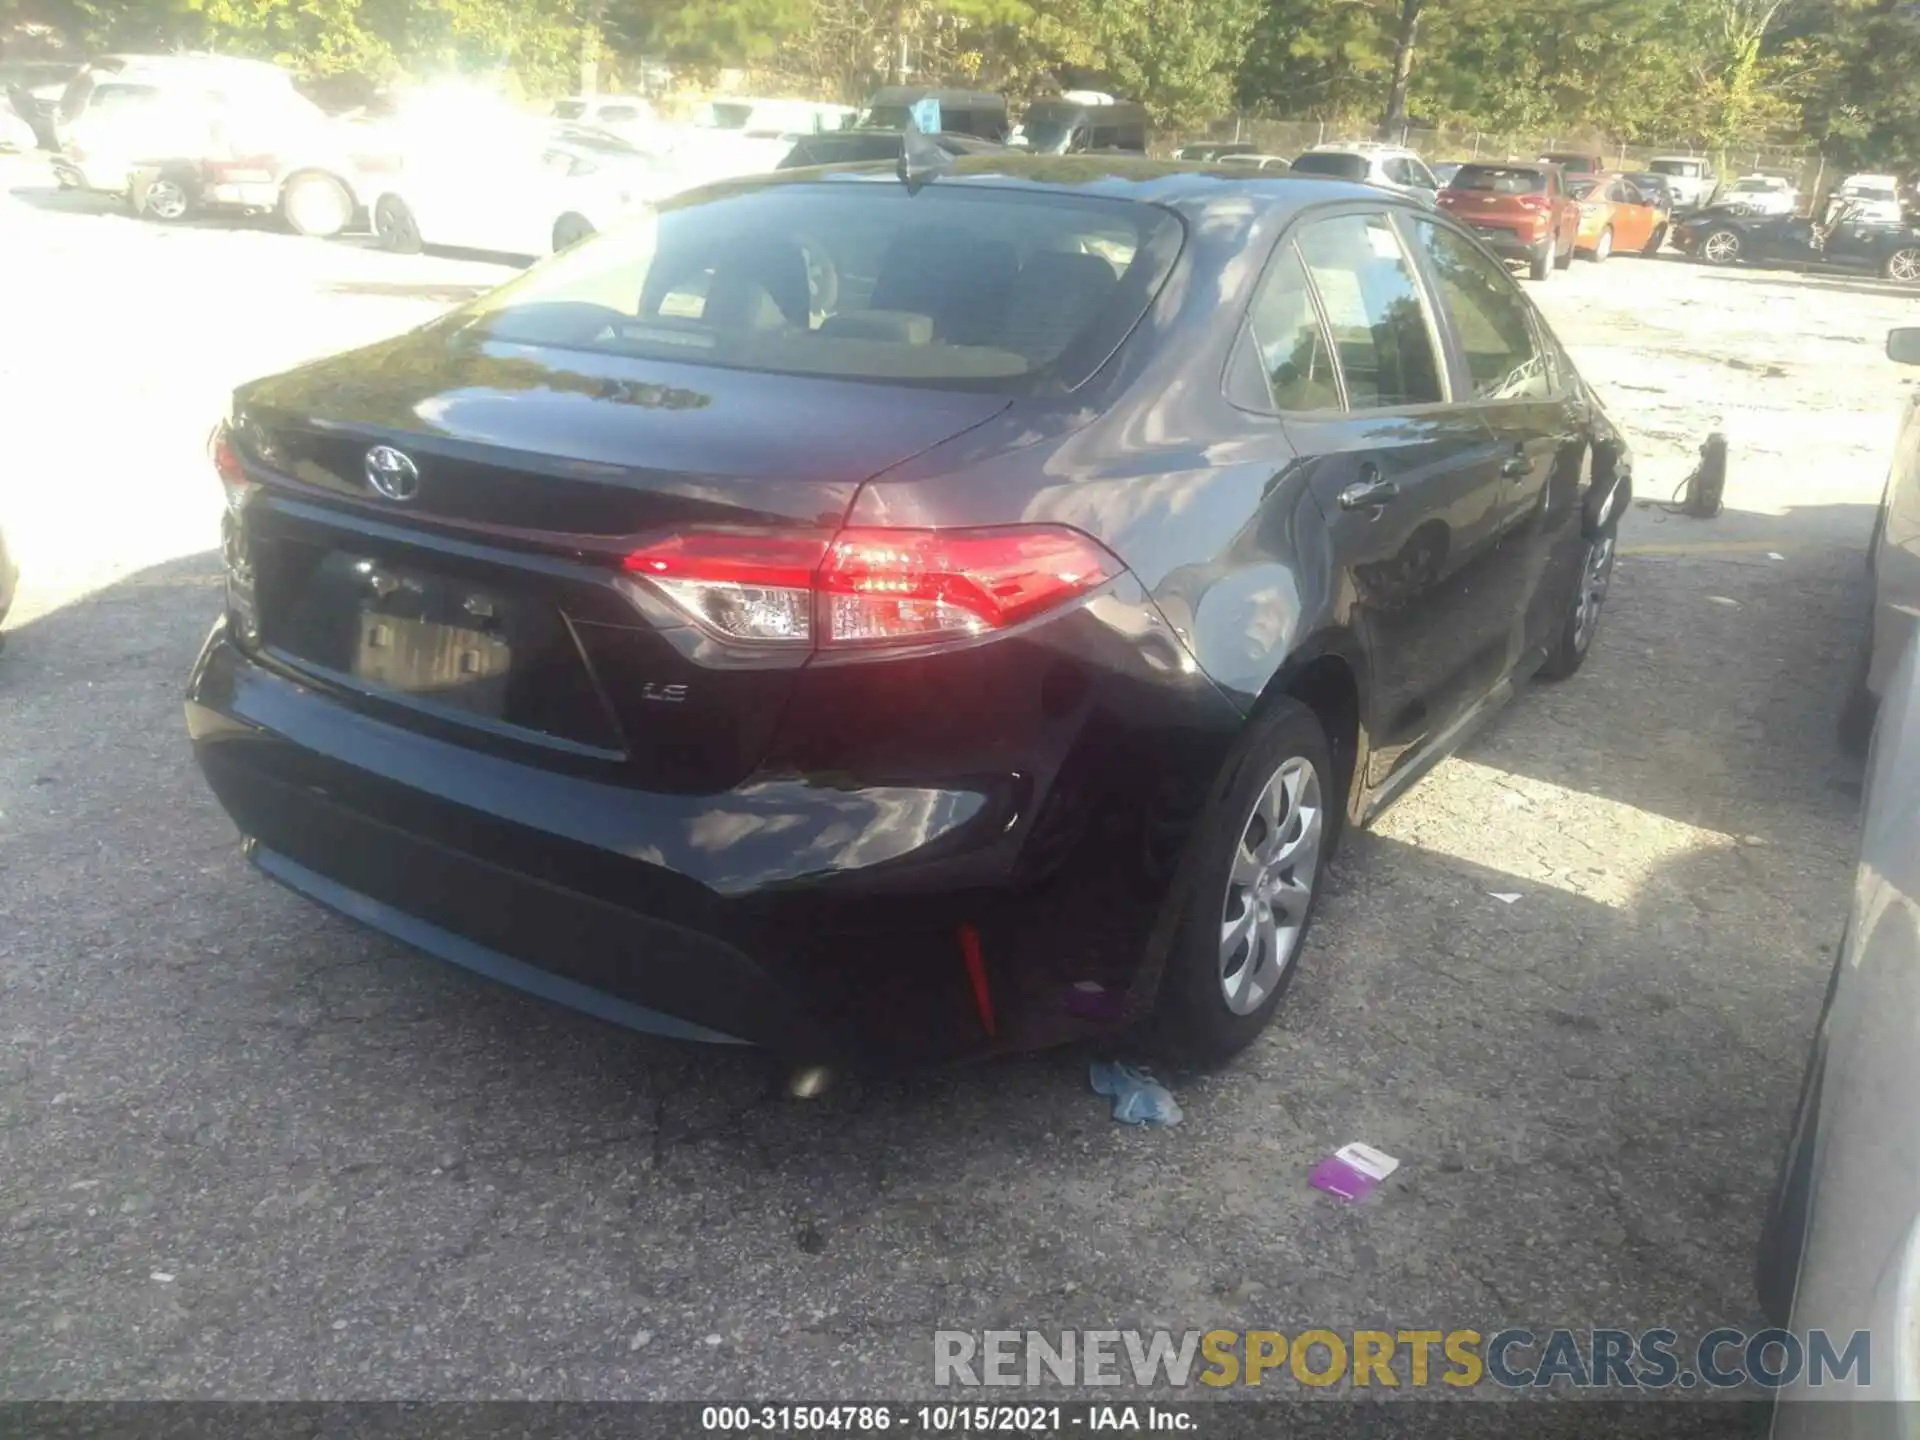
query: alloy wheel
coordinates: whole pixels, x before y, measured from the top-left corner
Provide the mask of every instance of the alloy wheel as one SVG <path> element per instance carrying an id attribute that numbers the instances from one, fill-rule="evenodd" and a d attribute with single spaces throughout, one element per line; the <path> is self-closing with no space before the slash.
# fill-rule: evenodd
<path id="1" fill-rule="evenodd" d="M 1894 252 L 1886 261 L 1886 274 L 1890 279 L 1903 283 L 1920 283 L 1920 249 L 1904 248 Z"/>
<path id="2" fill-rule="evenodd" d="M 1573 641 L 1576 651 L 1583 652 L 1589 645 L 1597 628 L 1610 583 L 1615 554 L 1615 539 L 1609 533 L 1596 538 L 1589 544 L 1575 601 L 1573 624 Z"/>
<path id="3" fill-rule="evenodd" d="M 1325 823 L 1320 777 L 1312 762 L 1295 755 L 1280 763 L 1256 798 L 1235 849 L 1222 915 L 1218 961 L 1221 995 L 1230 1011 L 1242 1015 L 1253 1013 L 1274 992 L 1297 949 L 1312 899 Z"/>
<path id="4" fill-rule="evenodd" d="M 185 190 L 177 181 L 162 178 L 153 181 L 147 189 L 144 202 L 145 211 L 154 218 L 163 221 L 173 221 L 181 219 L 187 212 L 188 200 Z"/>
<path id="5" fill-rule="evenodd" d="M 1709 235 L 1703 243 L 1702 250 L 1703 257 L 1714 263 L 1727 263 L 1737 259 L 1740 252 L 1740 241 L 1738 235 L 1731 231 L 1721 230 Z"/>
<path id="6" fill-rule="evenodd" d="M 338 184 L 326 177 L 308 176 L 295 182 L 286 196 L 285 207 L 288 220 L 296 231 L 302 235 L 320 238 L 332 237 L 347 227 L 352 217 L 351 202 Z"/>
<path id="7" fill-rule="evenodd" d="M 416 223 L 408 209 L 392 197 L 384 197 L 376 207 L 375 220 L 376 237 L 383 248 L 398 253 L 410 253 L 420 249 L 420 238 Z"/>

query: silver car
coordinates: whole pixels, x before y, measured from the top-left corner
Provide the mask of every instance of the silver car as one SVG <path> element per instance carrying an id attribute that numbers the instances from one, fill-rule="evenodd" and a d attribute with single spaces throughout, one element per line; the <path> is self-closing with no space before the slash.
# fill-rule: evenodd
<path id="1" fill-rule="evenodd" d="M 1893 671 L 1907 647 L 1920 611 L 1920 392 L 1910 396 L 1900 423 L 1892 463 L 1868 548 L 1872 605 L 1854 681 L 1842 710 L 1840 732 L 1843 745 L 1855 752 L 1864 751 L 1873 728 L 1875 712 Z M 1908 327 L 1890 331 L 1885 349 L 1890 359 L 1902 364 L 1920 365 L 1920 328 Z"/>
<path id="2" fill-rule="evenodd" d="M 1836 1436 L 1912 1436 L 1920 1432 L 1920 1407 L 1795 1404 L 1819 1399 L 1920 1401 L 1920 1127 L 1914 1124 L 1914 1101 L 1920 1090 L 1920 771 L 1920 644 L 1910 630 L 1886 683 L 1884 707 L 1868 766 L 1863 835 L 1849 916 L 1815 1034 L 1792 1136 L 1763 1233 L 1756 1278 L 1768 1320 L 1788 1328 L 1804 1348 L 1800 1376 L 1783 1391 L 1773 1430 L 1775 1440 Z M 1830 1368 L 1818 1390 L 1808 1385 L 1816 1344 L 1844 1359 L 1851 1348 L 1861 1365 Z"/>

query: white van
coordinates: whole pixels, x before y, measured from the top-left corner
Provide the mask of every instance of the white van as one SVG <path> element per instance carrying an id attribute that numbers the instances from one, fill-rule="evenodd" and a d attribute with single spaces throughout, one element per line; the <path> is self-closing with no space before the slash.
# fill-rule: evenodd
<path id="1" fill-rule="evenodd" d="M 1675 212 L 1679 213 L 1704 207 L 1713 201 L 1719 182 L 1712 161 L 1703 156 L 1670 155 L 1653 157 L 1646 166 L 1647 171 L 1664 177 L 1668 191 L 1673 195 Z"/>

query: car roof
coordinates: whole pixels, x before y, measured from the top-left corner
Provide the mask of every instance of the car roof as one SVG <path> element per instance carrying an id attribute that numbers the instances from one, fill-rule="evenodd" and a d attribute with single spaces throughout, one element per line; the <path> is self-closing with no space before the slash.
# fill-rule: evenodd
<path id="1" fill-rule="evenodd" d="M 1232 166 L 1215 168 L 1203 163 L 1158 161 L 1128 154 L 1033 156 L 1013 153 L 959 157 L 938 173 L 933 184 L 1132 201 L 1172 210 L 1198 223 L 1220 213 L 1243 218 L 1250 205 L 1260 211 L 1284 214 L 1312 205 L 1347 199 L 1418 209 L 1388 190 L 1358 182 Z M 725 183 L 729 193 L 791 183 L 896 184 L 894 168 L 882 162 L 821 169 L 804 175 L 792 170 Z"/>
<path id="2" fill-rule="evenodd" d="M 1407 148 L 1371 142 L 1318 143 L 1301 154 L 1337 154 L 1368 157 L 1407 157 L 1418 158 L 1417 152 Z"/>

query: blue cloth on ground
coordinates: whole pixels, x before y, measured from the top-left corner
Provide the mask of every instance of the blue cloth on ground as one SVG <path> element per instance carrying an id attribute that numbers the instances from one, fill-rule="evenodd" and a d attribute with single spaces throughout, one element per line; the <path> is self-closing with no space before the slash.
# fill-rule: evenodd
<path id="1" fill-rule="evenodd" d="M 1090 1063 L 1089 1078 L 1094 1093 L 1113 1098 L 1113 1119 L 1127 1125 L 1170 1126 L 1179 1124 L 1184 1115 L 1171 1093 L 1154 1079 L 1147 1070 L 1112 1061 L 1096 1060 Z"/>

